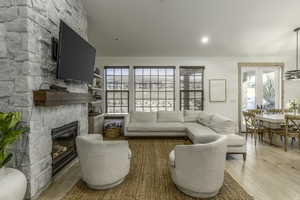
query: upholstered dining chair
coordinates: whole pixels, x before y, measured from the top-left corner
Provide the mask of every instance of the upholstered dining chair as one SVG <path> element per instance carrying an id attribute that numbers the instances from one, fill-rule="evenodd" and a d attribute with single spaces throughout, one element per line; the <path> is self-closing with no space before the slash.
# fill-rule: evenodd
<path id="1" fill-rule="evenodd" d="M 224 178 L 224 174 L 226 151 L 227 146 L 226 141 L 226 136 L 222 135 L 213 135 L 206 137 L 204 141 L 200 141 L 200 144 L 186 145 L 177 145 L 174 150 L 170 152 L 169 157 L 170 168 L 171 174 L 173 181 L 178 189 L 184 193 L 190 196 L 194 197 L 207 198 L 212 197 L 216 195 L 223 184 Z"/>
<path id="2" fill-rule="evenodd" d="M 95 189 L 102 190 L 111 188 L 116 186 L 123 182 L 123 181 L 128 174 L 130 168 L 131 152 L 127 141 L 103 141 L 102 135 L 98 134 L 88 134 L 90 135 L 78 136 L 76 139 L 76 143 L 79 159 L 81 171 L 82 179 L 90 188 Z"/>
<path id="3" fill-rule="evenodd" d="M 285 127 L 281 129 L 278 129 L 272 130 L 272 135 L 274 134 L 284 137 L 284 150 L 287 151 L 288 142 L 289 138 L 296 139 L 294 138 L 298 138 L 299 146 L 300 149 L 300 115 L 291 115 L 287 114 L 286 116 L 285 114 Z"/>

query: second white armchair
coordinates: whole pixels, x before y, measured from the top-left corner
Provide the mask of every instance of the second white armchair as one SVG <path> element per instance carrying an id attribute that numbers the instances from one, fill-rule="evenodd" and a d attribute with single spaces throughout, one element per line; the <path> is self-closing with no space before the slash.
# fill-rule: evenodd
<path id="1" fill-rule="evenodd" d="M 100 189 L 98 190 L 108 189 L 118 185 L 123 182 L 125 178 L 128 174 L 130 169 L 131 152 L 127 141 L 103 141 L 102 135 L 98 134 L 90 134 L 83 136 L 77 136 L 76 141 L 77 149 L 80 163 L 82 178 L 85 183 L 92 189 Z"/>
<path id="2" fill-rule="evenodd" d="M 224 178 L 224 174 L 226 151 L 226 136 L 216 135 L 211 135 L 204 138 L 199 144 L 187 145 L 177 145 L 173 151 L 172 150 L 169 156 L 170 168 L 173 181 L 178 189 L 184 193 L 190 196 L 194 197 L 207 198 L 212 197 L 216 195 L 223 184 Z"/>

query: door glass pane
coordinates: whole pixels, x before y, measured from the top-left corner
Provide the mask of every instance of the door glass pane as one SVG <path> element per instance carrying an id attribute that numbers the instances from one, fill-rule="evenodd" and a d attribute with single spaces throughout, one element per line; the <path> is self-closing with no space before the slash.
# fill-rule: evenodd
<path id="1" fill-rule="evenodd" d="M 263 95 L 262 104 L 265 109 L 271 109 L 275 108 L 276 100 L 276 86 L 275 82 L 276 74 L 273 70 L 273 72 L 263 72 L 263 78 L 262 76 L 263 82 Z"/>
<path id="2" fill-rule="evenodd" d="M 243 72 L 242 77 L 242 110 L 255 109 L 256 107 L 256 72 L 254 71 L 245 71 L 247 72 Z"/>

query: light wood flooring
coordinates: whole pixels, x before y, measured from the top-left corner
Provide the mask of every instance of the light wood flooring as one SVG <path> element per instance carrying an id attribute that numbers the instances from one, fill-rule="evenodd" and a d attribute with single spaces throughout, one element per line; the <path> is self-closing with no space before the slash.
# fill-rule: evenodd
<path id="1" fill-rule="evenodd" d="M 247 161 L 243 162 L 242 156 L 238 155 L 229 156 L 226 163 L 226 169 L 243 187 L 249 194 L 254 196 L 256 200 L 300 200 L 300 150 L 297 142 L 294 146 L 289 148 L 288 152 L 284 152 L 283 148 L 260 143 L 259 142 L 255 148 L 254 142 L 250 137 L 247 143 L 248 152 Z M 74 164 L 56 177 L 53 182 L 47 190 L 40 195 L 39 200 L 59 200 L 75 185 L 80 178 L 79 162 L 75 162 Z"/>

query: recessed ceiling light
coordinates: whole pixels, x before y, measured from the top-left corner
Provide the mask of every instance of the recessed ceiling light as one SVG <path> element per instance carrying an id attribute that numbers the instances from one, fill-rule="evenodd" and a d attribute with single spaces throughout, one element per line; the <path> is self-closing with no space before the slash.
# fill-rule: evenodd
<path id="1" fill-rule="evenodd" d="M 208 37 L 202 37 L 201 42 L 204 44 L 208 43 L 209 39 Z"/>

